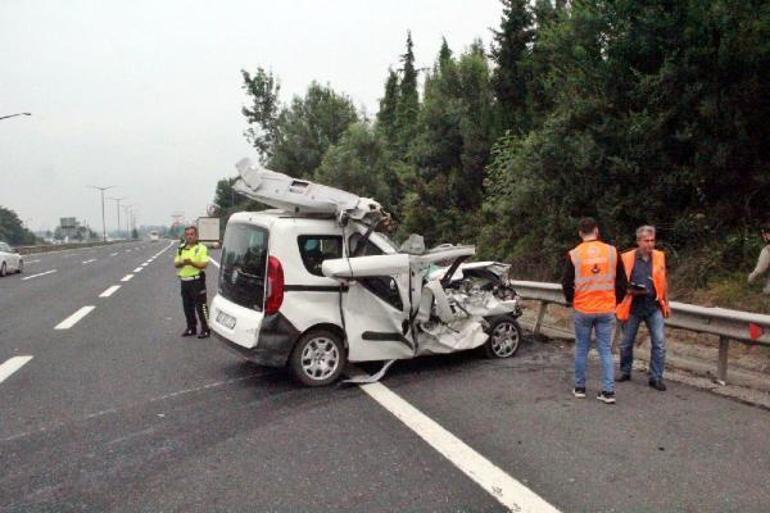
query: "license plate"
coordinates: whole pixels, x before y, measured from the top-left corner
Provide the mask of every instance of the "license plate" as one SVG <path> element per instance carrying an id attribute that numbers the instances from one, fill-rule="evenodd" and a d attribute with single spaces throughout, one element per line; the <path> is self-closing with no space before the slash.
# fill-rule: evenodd
<path id="1" fill-rule="evenodd" d="M 236 318 L 221 311 L 218 311 L 216 318 L 216 322 L 230 329 L 234 328 L 236 324 Z"/>

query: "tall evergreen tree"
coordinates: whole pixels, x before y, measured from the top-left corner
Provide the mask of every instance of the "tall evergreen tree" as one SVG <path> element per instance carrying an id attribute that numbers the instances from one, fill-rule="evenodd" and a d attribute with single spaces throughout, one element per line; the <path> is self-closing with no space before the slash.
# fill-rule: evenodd
<path id="1" fill-rule="evenodd" d="M 492 57 L 497 66 L 494 73 L 492 81 L 497 100 L 498 127 L 501 133 L 507 130 L 523 133 L 530 127 L 526 113 L 527 89 L 528 78 L 524 64 L 532 38 L 532 16 L 529 10 L 527 0 L 501 0 L 503 11 L 500 30 L 494 31 L 494 39 L 491 51 Z"/>
<path id="2" fill-rule="evenodd" d="M 389 68 L 388 72 L 388 76 L 385 83 L 385 88 L 384 95 L 379 104 L 379 110 L 376 117 L 377 121 L 377 129 L 384 137 L 389 148 L 393 149 L 397 143 L 397 126 L 396 119 L 399 94 L 399 84 L 397 72 Z"/>
<path id="3" fill-rule="evenodd" d="M 396 123 L 398 134 L 398 144 L 397 149 L 401 158 L 406 156 L 408 146 L 414 138 L 416 131 L 416 123 L 419 110 L 419 98 L 417 86 L 417 71 L 415 67 L 411 30 L 407 33 L 406 52 L 401 58 L 403 64 L 396 112 Z"/>

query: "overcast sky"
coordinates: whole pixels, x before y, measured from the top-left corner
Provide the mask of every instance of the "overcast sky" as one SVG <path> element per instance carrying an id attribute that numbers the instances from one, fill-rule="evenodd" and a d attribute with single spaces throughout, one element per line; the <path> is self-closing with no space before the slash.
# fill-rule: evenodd
<path id="1" fill-rule="evenodd" d="M 240 69 L 269 68 L 281 81 L 281 101 L 303 94 L 313 79 L 348 95 L 371 116 L 376 113 L 388 67 L 398 68 L 408 29 L 412 31 L 418 67 L 432 66 L 444 35 L 456 55 L 479 36 L 488 49 L 492 28 L 499 27 L 501 12 L 499 0 L 421 0 L 381 2 L 372 0 L 280 1 L 69 1 L 0 0 L 0 116 L 29 110 L 33 116 L 0 120 L 0 206 L 15 210 L 31 229 L 53 228 L 61 217 L 76 217 L 101 231 L 101 205 L 98 192 L 86 186 L 119 186 L 105 194 L 137 205 L 139 224 L 170 224 L 172 212 L 182 211 L 189 220 L 205 213 L 219 179 L 236 174 L 234 163 L 245 156 L 256 158 L 242 134 L 247 126 L 239 109 L 247 101 L 242 91 Z M 116 226 L 116 202 L 106 201 L 108 231 Z"/>

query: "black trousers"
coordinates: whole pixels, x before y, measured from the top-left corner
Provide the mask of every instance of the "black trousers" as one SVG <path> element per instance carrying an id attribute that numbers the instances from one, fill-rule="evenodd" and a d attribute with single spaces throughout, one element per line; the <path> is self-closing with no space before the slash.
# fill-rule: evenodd
<path id="1" fill-rule="evenodd" d="M 181 292 L 183 303 L 183 308 L 186 319 L 188 329 L 197 331 L 196 312 L 200 321 L 202 331 L 209 331 L 208 318 L 207 293 L 205 280 L 205 276 L 201 276 L 198 280 L 181 281 Z"/>

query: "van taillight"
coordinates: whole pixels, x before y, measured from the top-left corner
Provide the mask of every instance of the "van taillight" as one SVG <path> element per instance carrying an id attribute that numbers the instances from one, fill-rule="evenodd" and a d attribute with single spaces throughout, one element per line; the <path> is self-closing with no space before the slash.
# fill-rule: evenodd
<path id="1" fill-rule="evenodd" d="M 282 304 L 284 292 L 284 275 L 281 263 L 275 256 L 269 256 L 268 260 L 267 279 L 267 295 L 265 305 L 265 314 L 273 314 L 277 312 Z"/>

